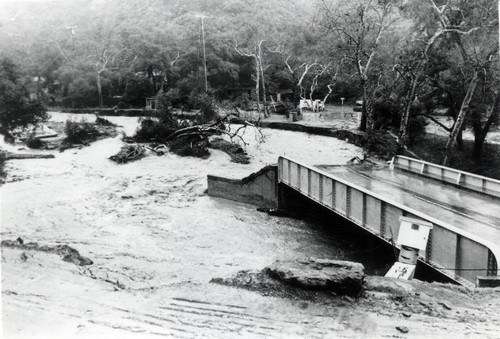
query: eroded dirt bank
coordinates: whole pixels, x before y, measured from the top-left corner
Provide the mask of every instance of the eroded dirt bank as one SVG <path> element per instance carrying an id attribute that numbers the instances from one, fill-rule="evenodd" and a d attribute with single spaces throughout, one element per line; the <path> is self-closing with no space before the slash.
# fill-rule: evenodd
<path id="1" fill-rule="evenodd" d="M 150 156 L 136 162 L 118 165 L 108 160 L 122 145 L 119 137 L 96 142 L 89 147 L 55 154 L 55 159 L 11 161 L 7 164 L 8 183 L 1 187 L 1 239 L 21 239 L 49 246 L 68 245 L 92 261 L 93 265 L 79 266 L 51 253 L 14 247 L 2 247 L 2 313 L 5 338 L 54 338 L 201 337 L 224 338 L 247 337 L 408 337 L 480 336 L 493 337 L 498 335 L 500 296 L 496 291 L 469 292 L 456 288 L 430 284 L 383 282 L 371 277 L 366 295 L 358 301 L 340 298 L 308 299 L 300 294 L 285 296 L 252 289 L 209 282 L 214 278 L 230 279 L 241 270 L 259 270 L 276 260 L 307 256 L 334 259 L 349 259 L 348 254 L 336 247 L 336 240 L 306 222 L 270 216 L 256 211 L 255 207 L 206 197 L 206 174 L 223 175 L 240 178 L 276 161 L 278 155 L 284 154 L 312 164 L 343 164 L 352 157 L 361 155 L 360 149 L 336 139 L 283 131 L 263 130 L 267 142 L 261 145 L 249 129 L 245 137 L 251 144 L 246 148 L 253 159 L 250 165 L 232 164 L 226 154 L 215 150 L 209 159 L 182 158 L 171 154 L 162 157 Z M 120 123 L 130 134 L 137 119 L 116 117 L 109 120 Z M 395 326 L 407 326 L 410 332 L 403 334 Z M 56 115 L 55 119 L 66 119 L 65 115 Z"/>

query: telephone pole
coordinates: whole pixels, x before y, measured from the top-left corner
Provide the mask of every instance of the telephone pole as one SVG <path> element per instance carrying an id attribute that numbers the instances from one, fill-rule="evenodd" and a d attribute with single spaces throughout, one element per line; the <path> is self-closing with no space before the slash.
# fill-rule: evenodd
<path id="1" fill-rule="evenodd" d="M 205 42 L 204 25 L 203 20 L 205 16 L 201 15 L 197 16 L 200 17 L 201 21 L 201 29 L 202 37 L 203 57 L 204 68 L 205 88 L 205 92 L 208 92 L 208 88 L 207 71 L 206 55 Z"/>

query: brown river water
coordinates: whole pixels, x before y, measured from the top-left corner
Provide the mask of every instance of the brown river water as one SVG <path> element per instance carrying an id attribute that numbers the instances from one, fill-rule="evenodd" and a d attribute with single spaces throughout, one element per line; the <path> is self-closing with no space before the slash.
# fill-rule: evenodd
<path id="1" fill-rule="evenodd" d="M 55 159 L 17 160 L 9 161 L 7 183 L 1 187 L 1 238 L 13 240 L 20 236 L 26 242 L 36 242 L 42 245 L 68 244 L 95 263 L 84 268 L 62 261 L 57 255 L 31 251 L 22 259 L 21 251 L 3 248 L 2 253 L 2 308 L 4 335 L 9 338 L 81 338 L 171 337 L 190 338 L 281 337 L 351 337 L 365 334 L 375 325 L 376 319 L 348 309 L 264 296 L 257 293 L 211 283 L 212 278 L 229 277 L 241 270 L 261 269 L 278 259 L 287 259 L 305 256 L 334 259 L 351 259 L 356 250 L 317 223 L 272 216 L 255 211 L 257 207 L 206 196 L 207 174 L 241 178 L 277 160 L 278 156 L 283 154 L 307 163 L 339 165 L 362 153 L 360 149 L 337 139 L 277 130 L 262 130 L 266 142 L 260 143 L 254 130 L 249 127 L 244 136 L 249 144 L 246 148 L 252 159 L 251 165 L 233 164 L 225 153 L 214 151 L 209 159 L 184 158 L 171 154 L 160 157 L 152 155 L 132 163 L 117 165 L 106 158 L 118 151 L 122 144 L 120 136 L 96 142 L 88 147 L 55 152 Z M 130 135 L 137 125 L 137 118 L 109 117 Z M 53 113 L 52 120 L 81 119 L 68 114 Z M 351 325 L 359 316 L 359 327 Z"/>

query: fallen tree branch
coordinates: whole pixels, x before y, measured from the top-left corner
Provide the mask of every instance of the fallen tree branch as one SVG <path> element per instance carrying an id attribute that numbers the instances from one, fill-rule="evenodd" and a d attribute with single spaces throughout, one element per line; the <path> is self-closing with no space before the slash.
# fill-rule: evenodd
<path id="1" fill-rule="evenodd" d="M 132 160 L 136 160 L 141 158 L 143 157 L 145 152 L 145 148 L 143 146 L 137 145 L 124 145 L 118 153 L 110 157 L 109 158 L 109 159 L 118 163 L 121 164 L 125 163 Z"/>
<path id="2" fill-rule="evenodd" d="M 435 118 L 429 115 L 424 116 L 429 119 L 444 129 L 448 132 L 450 133 L 452 130 L 452 128 L 450 127 L 445 126 L 444 124 L 440 122 Z"/>
<path id="3" fill-rule="evenodd" d="M 54 158 L 56 157 L 52 154 L 28 154 L 14 153 L 6 152 L 5 155 L 5 159 L 3 160 L 11 160 L 16 159 L 14 160 L 31 159 L 47 159 Z"/>

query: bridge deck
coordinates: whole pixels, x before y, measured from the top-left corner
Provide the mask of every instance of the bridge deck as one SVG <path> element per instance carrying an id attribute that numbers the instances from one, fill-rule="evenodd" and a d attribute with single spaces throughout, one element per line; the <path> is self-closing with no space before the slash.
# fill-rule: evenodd
<path id="1" fill-rule="evenodd" d="M 405 205 L 489 241 L 500 244 L 500 199 L 468 190 L 458 188 L 452 185 L 397 169 L 392 171 L 386 167 L 365 168 L 361 166 L 316 166 L 326 172 L 332 173 L 336 176 L 349 181 L 389 199 L 395 200 Z"/>
<path id="2" fill-rule="evenodd" d="M 373 167 L 357 166 L 311 166 L 281 156 L 278 160 L 278 182 L 290 187 L 370 232 L 398 247 L 393 241 L 398 238 L 401 217 L 417 218 L 433 224 L 429 240 L 426 249 L 419 252 L 419 260 L 437 269 L 456 281 L 465 285 L 475 285 L 478 276 L 498 276 L 498 264 L 500 257 L 500 181 L 478 176 L 432 164 L 404 158 L 393 158 L 394 170 L 386 166 Z M 484 188 L 496 194 L 493 195 L 484 194 Z"/>

